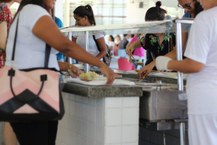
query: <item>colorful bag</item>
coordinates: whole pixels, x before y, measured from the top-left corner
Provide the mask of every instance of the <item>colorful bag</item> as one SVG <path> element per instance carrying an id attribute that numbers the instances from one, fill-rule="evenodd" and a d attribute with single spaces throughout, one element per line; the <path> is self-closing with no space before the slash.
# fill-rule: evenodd
<path id="1" fill-rule="evenodd" d="M 23 70 L 19 70 L 9 66 L 4 66 L 0 71 L 0 121 L 11 121 L 9 122 L 16 121 L 33 121 L 54 120 L 58 120 L 62 118 L 64 114 L 64 109 L 63 102 L 59 86 L 59 72 L 53 69 L 48 68 L 48 64 L 50 52 L 50 45 L 46 45 L 45 61 L 44 68 L 34 68 Z M 13 48 L 12 61 L 14 61 L 14 59 L 16 48 L 16 40 L 17 36 L 18 22 L 17 23 L 14 44 Z"/>

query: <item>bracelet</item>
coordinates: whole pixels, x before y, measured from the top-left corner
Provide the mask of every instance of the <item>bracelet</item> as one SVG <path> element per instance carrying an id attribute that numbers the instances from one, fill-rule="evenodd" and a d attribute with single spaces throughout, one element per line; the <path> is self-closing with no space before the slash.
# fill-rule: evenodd
<path id="1" fill-rule="evenodd" d="M 67 71 L 70 75 L 71 74 L 73 73 L 71 69 L 72 69 L 71 63 L 70 65 L 68 62 L 68 67 Z"/>

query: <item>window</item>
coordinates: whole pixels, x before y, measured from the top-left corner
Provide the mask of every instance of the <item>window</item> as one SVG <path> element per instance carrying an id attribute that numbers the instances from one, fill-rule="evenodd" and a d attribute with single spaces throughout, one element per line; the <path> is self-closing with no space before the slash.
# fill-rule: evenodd
<path id="1" fill-rule="evenodd" d="M 82 0 L 84 1 L 74 2 L 70 2 L 70 11 L 69 16 L 70 14 L 69 21 L 70 25 L 74 25 L 75 23 L 75 21 L 73 17 L 73 12 L 76 7 L 80 5 L 84 5 L 89 4 L 92 6 L 94 13 L 97 25 L 110 24 L 126 23 L 126 8 L 127 0 Z"/>

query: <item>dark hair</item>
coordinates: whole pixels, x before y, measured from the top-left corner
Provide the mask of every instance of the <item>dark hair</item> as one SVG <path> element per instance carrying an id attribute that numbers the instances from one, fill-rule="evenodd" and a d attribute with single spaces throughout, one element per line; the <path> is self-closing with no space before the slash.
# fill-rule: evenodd
<path id="1" fill-rule="evenodd" d="M 114 42 L 114 38 L 113 35 L 109 35 L 109 37 L 112 39 L 110 40 Z"/>
<path id="2" fill-rule="evenodd" d="M 195 3 L 195 12 L 194 10 L 195 16 L 202 11 L 203 11 L 203 9 L 201 5 L 197 0 Z"/>
<path id="3" fill-rule="evenodd" d="M 85 5 L 87 6 L 79 6 L 73 11 L 74 15 L 76 15 L 80 17 L 85 17 L 86 15 L 88 19 L 91 24 L 92 25 L 96 25 L 96 24 L 93 11 L 91 6 L 89 5 Z"/>
<path id="4" fill-rule="evenodd" d="M 20 4 L 15 16 L 16 18 L 17 13 L 25 6 L 29 4 L 32 4 L 37 5 L 42 7 L 48 11 L 50 10 L 47 10 L 44 4 L 44 1 L 46 0 L 22 0 L 20 3 Z"/>
<path id="5" fill-rule="evenodd" d="M 18 12 L 25 6 L 29 4 L 33 4 L 38 5 L 44 8 L 45 8 L 44 4 L 44 0 L 22 0 L 20 4 L 17 12 Z"/>
<path id="6" fill-rule="evenodd" d="M 145 17 L 145 21 L 157 21 L 164 20 L 165 16 L 165 14 L 168 12 L 164 9 L 160 8 L 161 6 L 161 1 L 157 1 L 156 4 L 156 6 L 154 7 L 149 8 L 146 13 Z"/>

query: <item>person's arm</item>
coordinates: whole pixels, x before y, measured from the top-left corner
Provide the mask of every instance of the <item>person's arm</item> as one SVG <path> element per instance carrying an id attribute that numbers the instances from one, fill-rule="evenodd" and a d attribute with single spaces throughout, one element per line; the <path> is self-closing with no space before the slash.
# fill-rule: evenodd
<path id="1" fill-rule="evenodd" d="M 133 51 L 134 51 L 135 48 L 141 47 L 141 44 L 139 39 L 134 42 L 128 44 L 126 48 L 126 53 L 130 56 L 131 56 Z"/>
<path id="2" fill-rule="evenodd" d="M 97 58 L 85 51 L 86 50 L 80 47 L 80 46 L 66 38 L 60 31 L 57 27 L 53 20 L 48 16 L 42 16 L 36 23 L 33 28 L 32 31 L 36 36 L 43 40 L 57 50 L 65 55 L 69 57 L 71 57 L 79 61 L 81 61 L 85 63 L 90 63 L 88 64 L 93 65 L 99 67 L 102 73 L 104 73 L 107 77 L 107 84 L 112 84 L 112 83 L 114 80 L 114 72 L 109 68 L 102 62 Z"/>
<path id="3" fill-rule="evenodd" d="M 104 37 L 100 37 L 102 38 L 96 39 L 97 46 L 98 44 L 98 49 L 100 50 L 98 54 L 95 56 L 100 59 L 104 57 L 106 55 L 107 49 L 106 51 L 107 47 L 104 39 Z"/>
<path id="4" fill-rule="evenodd" d="M 65 71 L 69 73 L 70 75 L 75 76 L 73 75 L 78 76 L 82 73 L 84 72 L 82 71 L 78 68 L 72 64 L 71 64 L 67 62 L 62 62 L 58 61 L 59 66 L 61 71 Z"/>
<path id="5" fill-rule="evenodd" d="M 169 61 L 167 67 L 169 70 L 173 70 L 178 71 L 185 73 L 195 73 L 199 72 L 204 68 L 204 64 L 201 63 L 197 61 L 191 60 L 193 59 L 185 58 L 187 59 L 183 59 L 182 61 L 173 60 Z"/>
<path id="6" fill-rule="evenodd" d="M 173 50 L 164 55 L 165 56 L 166 56 L 172 59 L 176 59 L 177 57 L 176 53 L 176 49 L 174 48 Z"/>
<path id="7" fill-rule="evenodd" d="M 156 62 L 154 59 L 152 62 L 145 66 L 140 70 L 139 69 L 138 73 L 140 79 L 146 78 L 153 69 L 155 66 Z M 173 50 L 169 52 L 165 55 L 163 56 L 169 57 L 171 59 L 176 59 L 176 49 L 173 49 Z"/>
<path id="8" fill-rule="evenodd" d="M 5 49 L 6 42 L 7 36 L 7 24 L 4 20 L 3 22 L 0 22 L 0 49 Z"/>
<path id="9" fill-rule="evenodd" d="M 152 62 L 145 66 L 141 69 L 138 71 L 138 73 L 139 79 L 143 79 L 146 78 L 153 69 L 155 66 L 155 60 L 152 61 Z"/>
<path id="10" fill-rule="evenodd" d="M 171 58 L 164 56 L 160 56 L 156 58 L 156 65 L 157 69 L 161 71 L 163 70 L 172 71 L 170 70 L 179 71 L 185 73 L 195 73 L 199 72 L 204 68 L 204 64 L 197 61 L 193 60 L 189 58 L 186 58 L 180 61 L 176 60 L 172 60 Z"/>

